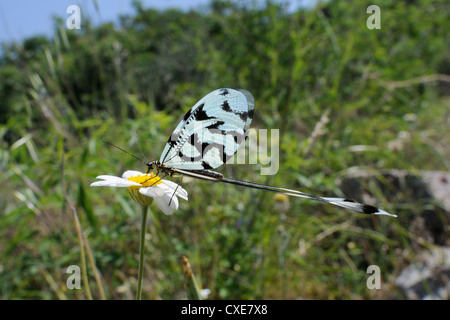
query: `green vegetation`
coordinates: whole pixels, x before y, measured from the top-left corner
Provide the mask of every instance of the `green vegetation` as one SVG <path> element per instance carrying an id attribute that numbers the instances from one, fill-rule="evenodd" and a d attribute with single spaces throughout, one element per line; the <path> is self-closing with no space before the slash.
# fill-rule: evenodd
<path id="1" fill-rule="evenodd" d="M 66 30 L 62 22 L 56 23 L 53 39 L 37 36 L 16 44 L 4 44 L 0 64 L 0 184 L 0 294 L 1 299 L 87 299 L 86 290 L 67 290 L 67 266 L 81 265 L 79 239 L 72 212 L 77 212 L 81 227 L 101 276 L 106 299 L 134 299 L 137 288 L 140 211 L 124 189 L 89 188 L 99 174 L 121 175 L 127 169 L 146 170 L 143 165 L 127 155 L 102 143 L 109 140 L 139 156 L 136 139 L 149 160 L 158 160 L 167 139 L 180 118 L 194 103 L 212 90 L 223 87 L 248 89 L 255 97 L 256 113 L 252 128 L 280 129 L 280 168 L 275 176 L 260 176 L 260 165 L 228 165 L 218 170 L 226 176 L 300 190 L 326 196 L 343 196 L 336 181 L 354 168 L 379 172 L 386 169 L 423 170 L 450 170 L 448 78 L 439 75 L 450 74 L 450 38 L 447 26 L 450 16 L 446 0 L 419 0 L 415 1 L 376 1 L 381 10 L 381 30 L 369 30 L 366 25 L 368 1 L 329 1 L 316 8 L 287 12 L 282 5 L 269 1 L 262 6 L 240 1 L 212 1 L 208 10 L 184 12 L 175 10 L 157 11 L 135 4 L 136 15 L 121 17 L 120 26 L 106 24 L 95 27 L 84 21 L 82 30 Z M 392 196 L 393 186 L 372 184 L 365 186 L 378 201 L 372 203 L 400 217 L 370 217 L 308 200 L 275 198 L 272 194 L 184 178 L 183 186 L 189 193 L 189 202 L 180 201 L 180 209 L 168 217 L 154 205 L 150 206 L 142 299 L 181 299 L 186 297 L 181 257 L 187 257 L 200 287 L 211 289 L 210 299 L 359 299 L 403 297 L 393 285 L 394 278 L 420 248 L 434 245 L 417 229 L 411 229 L 409 222 L 428 208 L 439 210 L 438 205 L 419 198 Z M 381 267 L 383 291 L 366 288 L 367 267 L 373 263 Z M 102 298 L 88 256 L 88 281 L 94 299 Z M 329 112 L 320 134 L 310 138 L 317 123 Z M 368 146 L 356 153 L 354 145 Z"/>

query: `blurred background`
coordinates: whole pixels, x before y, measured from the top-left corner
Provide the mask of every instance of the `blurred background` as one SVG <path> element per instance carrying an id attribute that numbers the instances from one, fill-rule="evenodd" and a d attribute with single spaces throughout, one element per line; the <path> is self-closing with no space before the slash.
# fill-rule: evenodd
<path id="1" fill-rule="evenodd" d="M 121 175 L 127 169 L 145 171 L 143 164 L 102 142 L 110 141 L 140 156 L 136 139 L 148 160 L 157 160 L 171 132 L 185 112 L 210 91 L 223 87 L 248 89 L 255 97 L 256 111 L 252 126 L 256 129 L 279 129 L 279 169 L 277 175 L 260 176 L 261 165 L 226 165 L 217 170 L 226 176 L 323 195 L 348 197 L 397 214 L 398 218 L 364 215 L 316 202 L 195 180 L 182 180 L 189 197 L 172 216 L 168 217 L 153 204 L 147 230 L 143 299 L 182 299 L 186 297 L 181 256 L 187 256 L 200 287 L 211 289 L 210 299 L 448 299 L 450 267 L 449 228 L 450 206 L 450 38 L 448 29 L 450 10 L 446 0 L 384 1 L 211 1 L 130 1 L 48 1 L 44 2 L 20 1 L 21 7 L 0 3 L 0 184 L 0 298 L 5 299 L 87 299 L 85 282 L 80 290 L 67 289 L 67 267 L 88 260 L 87 279 L 94 299 L 133 299 L 136 291 L 139 247 L 140 211 L 124 189 L 88 187 L 101 174 Z M 68 29 L 66 8 L 74 3 L 81 7 L 81 29 Z M 381 29 L 368 29 L 368 6 L 378 5 Z M 381 289 L 368 289 L 369 265 L 379 266 Z M 101 276 L 96 278 L 94 263 Z"/>

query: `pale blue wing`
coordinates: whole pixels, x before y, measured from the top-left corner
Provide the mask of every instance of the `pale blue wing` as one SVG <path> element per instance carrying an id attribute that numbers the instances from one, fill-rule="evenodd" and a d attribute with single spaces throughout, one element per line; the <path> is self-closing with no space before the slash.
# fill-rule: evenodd
<path id="1" fill-rule="evenodd" d="M 187 170 L 213 169 L 220 166 L 233 156 L 245 140 L 253 117 L 255 104 L 253 97 L 248 91 L 223 88 L 214 91 L 205 96 L 188 111 L 169 138 L 159 161 L 170 167 Z"/>

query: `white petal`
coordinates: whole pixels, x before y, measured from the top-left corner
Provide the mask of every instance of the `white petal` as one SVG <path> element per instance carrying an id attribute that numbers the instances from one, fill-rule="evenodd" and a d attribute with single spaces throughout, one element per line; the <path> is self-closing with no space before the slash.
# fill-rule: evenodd
<path id="1" fill-rule="evenodd" d="M 139 186 L 141 185 L 137 183 L 129 180 L 123 179 L 119 177 L 106 175 L 102 175 L 95 178 L 100 179 L 104 180 L 103 181 L 99 181 L 93 182 L 90 186 L 92 187 L 99 186 L 120 187 Z"/>
<path id="2" fill-rule="evenodd" d="M 154 198 L 154 200 L 158 206 L 166 215 L 171 215 L 175 209 L 176 210 L 177 210 L 179 205 L 177 197 L 175 196 L 172 197 L 172 194 L 168 195 L 170 194 L 164 193 L 166 194 L 162 197 L 158 197 Z"/>
<path id="3" fill-rule="evenodd" d="M 119 177 L 108 175 L 100 175 L 96 177 L 96 179 L 109 180 L 113 180 L 117 178 L 119 178 Z"/>
<path id="4" fill-rule="evenodd" d="M 152 187 L 144 187 L 139 189 L 139 192 L 145 195 L 153 198 L 162 197 L 164 196 L 165 192 L 165 190 L 161 188 L 154 186 L 150 186 Z"/>
<path id="5" fill-rule="evenodd" d="M 143 175 L 145 174 L 138 171 L 133 170 L 129 170 L 125 172 L 124 172 L 122 176 L 122 178 L 127 179 L 131 177 L 140 176 L 138 175 Z"/>
<path id="6" fill-rule="evenodd" d="M 162 180 L 162 182 L 159 186 L 163 185 L 167 186 L 174 191 L 176 190 L 176 191 L 175 195 L 187 201 L 188 199 L 188 194 L 186 190 L 179 185 L 171 181 L 167 180 Z"/>
<path id="7" fill-rule="evenodd" d="M 179 184 L 174 183 L 173 181 L 167 180 L 162 179 L 162 183 L 167 186 L 174 190 L 175 190 L 178 185 Z"/>
<path id="8" fill-rule="evenodd" d="M 176 193 L 174 188 L 173 190 L 173 185 L 168 185 L 164 183 L 161 183 L 156 186 L 155 187 L 160 189 L 164 191 L 165 195 L 169 197 L 176 196 L 178 196 L 178 189 Z M 187 200 L 187 192 L 183 189 L 181 192 L 182 199 L 183 198 Z M 186 194 L 183 193 L 185 192 Z M 179 188 L 181 188 L 180 186 Z"/>
<path id="9" fill-rule="evenodd" d="M 146 187 L 140 188 L 139 191 L 143 194 L 150 197 L 154 198 L 155 202 L 158 206 L 165 214 L 170 215 L 172 214 L 174 210 L 177 210 L 179 206 L 179 202 L 177 197 L 172 188 L 162 183 L 156 186 Z"/>
<path id="10" fill-rule="evenodd" d="M 168 186 L 161 183 L 156 186 L 149 187 L 145 188 L 141 188 L 139 191 L 146 195 L 153 197 L 155 202 L 158 206 L 165 214 L 170 215 L 174 212 L 173 211 L 178 209 L 179 204 L 178 199 L 173 190 Z"/>

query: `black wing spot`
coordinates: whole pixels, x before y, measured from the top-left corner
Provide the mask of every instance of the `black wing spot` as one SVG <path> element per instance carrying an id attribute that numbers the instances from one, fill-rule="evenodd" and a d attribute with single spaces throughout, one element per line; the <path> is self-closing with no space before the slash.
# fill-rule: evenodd
<path id="1" fill-rule="evenodd" d="M 221 106 L 224 111 L 227 112 L 233 112 L 227 100 L 225 100 Z"/>
<path id="2" fill-rule="evenodd" d="M 242 121 L 245 122 L 246 122 L 248 117 L 248 113 L 247 112 L 243 112 L 241 113 L 237 113 Z"/>
<path id="3" fill-rule="evenodd" d="M 373 206 L 364 204 L 362 207 L 362 209 L 363 213 L 367 214 L 371 214 L 379 212 L 379 209 Z"/>
<path id="4" fill-rule="evenodd" d="M 214 168 L 210 166 L 207 162 L 203 161 L 202 160 L 201 164 L 203 168 L 204 169 L 209 170 L 207 169 L 212 169 Z"/>
<path id="5" fill-rule="evenodd" d="M 204 106 L 204 103 L 203 103 L 195 110 L 194 115 L 195 120 L 200 121 L 208 120 L 211 119 L 215 119 L 215 117 L 211 117 L 203 110 Z"/>
<path id="6" fill-rule="evenodd" d="M 223 111 L 236 114 L 240 117 L 242 121 L 247 122 L 248 112 L 236 112 L 233 110 L 231 108 L 227 100 L 226 100 L 222 103 L 221 107 Z"/>
<path id="7" fill-rule="evenodd" d="M 207 129 L 214 129 L 219 130 L 219 126 L 224 125 L 225 122 L 223 121 L 217 121 L 216 123 L 206 126 Z"/>
<path id="8" fill-rule="evenodd" d="M 349 199 L 345 199 L 342 201 L 346 202 L 350 202 L 354 203 L 356 201 Z"/>
<path id="9" fill-rule="evenodd" d="M 225 88 L 219 90 L 221 91 L 220 95 L 225 96 L 229 94 L 229 91 Z"/>
<path id="10" fill-rule="evenodd" d="M 255 109 L 250 109 L 248 112 L 248 118 L 253 119 L 254 115 Z"/>

